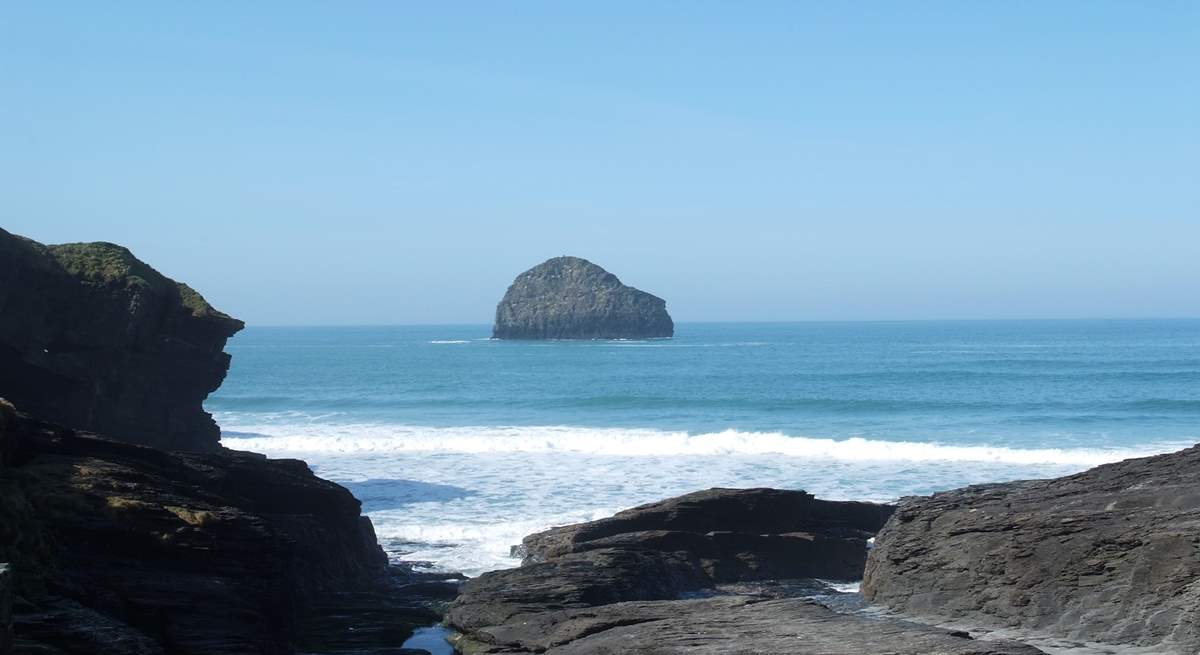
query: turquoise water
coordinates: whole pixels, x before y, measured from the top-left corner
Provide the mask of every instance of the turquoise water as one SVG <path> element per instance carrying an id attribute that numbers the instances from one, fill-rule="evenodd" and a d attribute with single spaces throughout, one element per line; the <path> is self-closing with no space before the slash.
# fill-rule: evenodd
<path id="1" fill-rule="evenodd" d="M 322 474 L 345 483 L 360 496 L 391 553 L 473 573 L 511 564 L 506 548 L 527 532 L 705 486 L 783 485 L 833 497 L 885 500 L 975 482 L 1061 474 L 1123 457 L 1170 450 L 1200 440 L 1200 320 L 1171 321 L 1038 321 L 748 324 L 681 324 L 672 340 L 613 342 L 491 342 L 488 326 L 321 328 L 249 328 L 230 342 L 233 364 L 227 382 L 206 403 L 223 427 L 227 446 L 307 459 Z"/>

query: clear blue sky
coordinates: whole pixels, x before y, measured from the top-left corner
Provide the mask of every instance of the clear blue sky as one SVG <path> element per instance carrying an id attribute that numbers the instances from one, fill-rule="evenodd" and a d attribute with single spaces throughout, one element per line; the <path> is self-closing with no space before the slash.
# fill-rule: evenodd
<path id="1" fill-rule="evenodd" d="M 490 322 L 496 302 L 514 275 L 552 255 L 589 257 L 633 284 L 664 297 L 677 320 L 756 320 L 1200 316 L 1200 2 L 713 2 L 313 3 L 293 2 L 6 3 L 0 10 L 0 227 L 47 242 L 106 240 L 122 243 L 165 273 L 194 285 L 219 307 L 256 324 Z"/>

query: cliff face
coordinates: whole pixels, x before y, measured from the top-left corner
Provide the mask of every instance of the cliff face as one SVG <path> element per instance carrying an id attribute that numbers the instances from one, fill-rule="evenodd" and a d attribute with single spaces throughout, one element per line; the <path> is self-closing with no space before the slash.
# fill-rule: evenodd
<path id="1" fill-rule="evenodd" d="M 228 368 L 229 356 L 222 351 L 227 339 L 243 327 L 243 323 L 214 309 L 193 289 L 165 277 L 118 245 L 103 243 L 46 246 L 0 230 L 0 394 L 30 414 L 71 427 L 108 434 L 127 441 L 169 449 L 206 450 L 217 447 L 220 432 L 201 402 L 219 386 Z"/>
<path id="2" fill-rule="evenodd" d="M 868 562 L 862 589 L 867 599 L 907 614 L 983 626 L 1022 627 L 1036 632 L 1080 640 L 1140 646 L 1164 653 L 1200 653 L 1200 445 L 1176 453 L 1110 464 L 1065 478 L 978 486 L 906 500 L 878 536 Z"/>
<path id="3" fill-rule="evenodd" d="M 493 337 L 500 339 L 636 339 L 673 337 L 674 324 L 666 310 L 665 301 L 653 295 L 625 285 L 614 275 L 586 260 L 574 257 L 556 257 L 518 275 L 497 307 Z"/>
<path id="4" fill-rule="evenodd" d="M 221 348 L 243 324 L 213 309 L 193 289 L 162 276 L 121 247 L 103 243 L 44 246 L 0 230 L 0 395 L 11 398 L 24 415 L 0 398 L 0 561 L 13 566 L 0 580 L 0 654 L 5 651 L 6 594 L 12 592 L 15 652 L 134 655 L 215 653 L 281 655 L 302 651 L 349 655 L 398 649 L 416 625 L 427 625 L 438 618 L 428 603 L 453 592 L 402 567 L 390 567 L 358 502 L 345 488 L 314 476 L 305 463 L 225 450 L 218 446 L 219 431 L 201 401 L 222 382 L 230 361 Z"/>

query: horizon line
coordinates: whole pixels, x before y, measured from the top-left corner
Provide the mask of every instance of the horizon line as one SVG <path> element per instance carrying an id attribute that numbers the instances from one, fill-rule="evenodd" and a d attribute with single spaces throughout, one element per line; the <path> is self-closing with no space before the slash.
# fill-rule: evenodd
<path id="1" fill-rule="evenodd" d="M 965 318 L 893 319 L 803 319 L 769 320 L 693 320 L 675 321 L 675 325 L 759 325 L 869 323 L 972 323 L 995 322 L 1130 322 L 1161 321 L 1200 321 L 1200 315 L 1194 316 L 1141 317 L 1083 317 Z M 493 323 L 459 322 L 370 323 L 293 323 L 289 324 L 273 323 L 252 324 L 246 321 L 246 328 L 362 328 L 409 327 L 492 327 Z"/>

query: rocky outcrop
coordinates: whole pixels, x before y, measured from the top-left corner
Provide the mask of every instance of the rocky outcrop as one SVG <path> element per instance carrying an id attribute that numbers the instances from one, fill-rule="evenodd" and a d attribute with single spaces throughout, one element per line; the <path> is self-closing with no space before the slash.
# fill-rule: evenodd
<path id="1" fill-rule="evenodd" d="M 1200 653 L 1200 450 L 1198 446 L 1177 453 L 1110 464 L 1064 478 L 969 487 L 928 497 L 906 499 L 877 539 L 866 570 L 863 592 L 872 601 L 916 617 L 985 626 L 1014 627 L 1078 640 L 1147 647 L 1158 653 Z"/>
<path id="2" fill-rule="evenodd" d="M 374 635 L 372 645 L 398 647 L 414 625 L 427 625 L 438 618 L 410 588 L 424 581 L 401 569 L 390 568 L 358 501 L 344 487 L 315 477 L 303 462 L 236 452 L 170 452 L 109 440 L 24 417 L 8 421 L 1 442 L 6 467 L 0 470 L 0 561 L 13 561 L 18 602 L 14 628 L 19 644 L 30 652 L 52 647 L 63 653 L 290 653 L 316 643 L 323 653 L 363 652 L 346 640 Z"/>
<path id="3" fill-rule="evenodd" d="M 776 578 L 860 578 L 866 557 L 868 539 L 889 518 L 891 507 L 866 503 L 820 501 L 802 491 L 713 489 L 635 508 L 599 521 L 549 530 L 526 538 L 520 548 L 527 558 L 520 568 L 487 573 L 467 583 L 447 614 L 447 623 L 459 631 L 455 645 L 466 653 L 820 653 L 826 655 L 879 652 L 913 655 L 1030 655 L 1041 651 L 1013 642 L 972 640 L 968 635 L 899 621 L 839 613 L 802 595 L 837 593 L 817 580 L 781 582 Z"/>
<path id="4" fill-rule="evenodd" d="M 109 434 L 128 441 L 170 449 L 203 450 L 217 448 L 220 431 L 201 405 L 206 396 L 222 383 L 230 358 L 222 350 L 228 338 L 244 324 L 212 308 L 197 292 L 158 273 L 121 246 L 105 243 L 46 246 L 0 230 L 0 393 L 31 414 L 73 428 Z"/>
<path id="5" fill-rule="evenodd" d="M 625 285 L 614 275 L 585 259 L 565 256 L 551 259 L 519 275 L 509 288 L 497 307 L 493 338 L 537 340 L 550 339 L 638 339 L 672 337 L 675 327 L 666 309 L 664 299 Z"/>
<path id="6" fill-rule="evenodd" d="M 12 562 L 11 577 L 0 576 L 0 622 L 3 626 L 6 591 L 13 592 L 15 653 L 146 655 L 219 653 L 271 655 L 301 651 L 327 654 L 412 653 L 399 648 L 414 628 L 441 618 L 436 605 L 452 599 L 457 587 L 400 566 L 390 566 L 358 501 L 344 488 L 314 476 L 305 463 L 221 449 L 218 428 L 201 403 L 222 381 L 230 360 L 221 348 L 243 324 L 213 309 L 193 289 L 162 276 L 121 247 L 104 243 L 46 246 L 0 231 L 0 388 L 25 414 L 0 398 L 0 562 Z"/>

